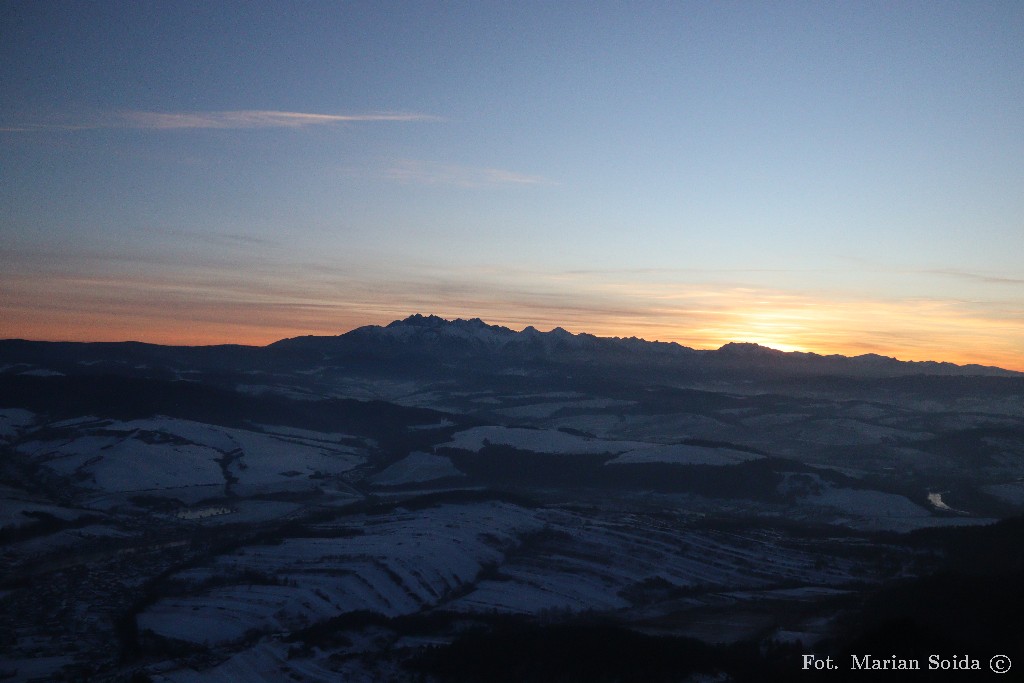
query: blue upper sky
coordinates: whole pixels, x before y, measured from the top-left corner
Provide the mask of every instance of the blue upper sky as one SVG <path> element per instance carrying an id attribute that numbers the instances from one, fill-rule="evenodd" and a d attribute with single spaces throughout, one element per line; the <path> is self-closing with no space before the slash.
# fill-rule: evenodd
<path id="1" fill-rule="evenodd" d="M 829 3 L 825 2 L 442 3 L 16 2 L 0 1 L 0 310 L 0 336 L 79 339 L 126 338 L 187 343 L 267 341 L 291 334 L 337 332 L 418 312 L 483 317 L 492 322 L 670 339 L 698 347 L 745 339 L 785 348 L 1013 364 L 1024 355 L 1024 9 L 1020 2 Z"/>

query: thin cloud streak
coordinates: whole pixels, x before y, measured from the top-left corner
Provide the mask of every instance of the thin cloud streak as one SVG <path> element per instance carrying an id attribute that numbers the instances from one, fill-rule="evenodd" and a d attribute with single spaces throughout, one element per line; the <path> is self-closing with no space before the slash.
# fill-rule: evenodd
<path id="1" fill-rule="evenodd" d="M 71 123 L 32 123 L 1 127 L 2 132 L 66 132 L 106 129 L 170 130 L 234 129 L 299 128 L 362 122 L 400 122 L 441 121 L 438 117 L 419 113 L 385 112 L 358 114 L 325 114 L 271 110 L 234 110 L 230 111 L 186 112 L 126 111 L 104 114 L 90 121 Z"/>
<path id="2" fill-rule="evenodd" d="M 384 174 L 387 179 L 400 182 L 436 185 L 446 185 L 469 188 L 516 185 L 520 186 L 553 184 L 549 180 L 537 175 L 530 175 L 508 170 L 496 168 L 463 166 L 413 160 L 400 160 L 387 169 Z"/>
<path id="3" fill-rule="evenodd" d="M 926 274 L 933 274 L 978 282 L 988 284 L 1013 285 L 1024 285 L 1024 278 L 1019 278 L 979 273 L 964 270 L 952 269 L 931 269 L 931 270 L 918 271 Z"/>
<path id="4" fill-rule="evenodd" d="M 299 128 L 309 126 L 357 122 L 380 122 L 384 121 L 403 122 L 437 120 L 436 117 L 413 113 L 395 113 L 391 112 L 353 115 L 320 114 L 267 110 L 231 111 L 187 113 L 129 112 L 122 114 L 123 119 L 134 127 L 159 130 L 190 129 Z"/>

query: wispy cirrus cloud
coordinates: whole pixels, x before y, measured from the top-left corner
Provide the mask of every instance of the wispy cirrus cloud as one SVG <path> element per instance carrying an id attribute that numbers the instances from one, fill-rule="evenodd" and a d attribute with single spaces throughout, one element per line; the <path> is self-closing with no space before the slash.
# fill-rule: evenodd
<path id="1" fill-rule="evenodd" d="M 36 132 L 111 129 L 166 130 L 297 128 L 364 122 L 398 122 L 439 121 L 438 117 L 419 113 L 399 112 L 384 112 L 353 114 L 329 114 L 268 110 L 232 110 L 226 111 L 187 112 L 123 111 L 106 113 L 68 122 L 51 121 L 22 123 L 0 127 L 2 132 Z"/>
<path id="2" fill-rule="evenodd" d="M 927 274 L 931 274 L 955 278 L 988 284 L 1011 285 L 1024 285 L 1024 278 L 990 274 L 950 268 L 944 269 L 935 269 L 920 271 Z"/>
<path id="3" fill-rule="evenodd" d="M 357 122 L 405 122 L 437 120 L 438 118 L 422 114 L 389 112 L 361 114 L 323 114 L 266 110 L 241 110 L 233 111 L 186 113 L 136 112 L 123 112 L 120 117 L 131 127 L 163 130 L 174 129 L 234 129 L 257 128 L 295 128 Z"/>
<path id="4" fill-rule="evenodd" d="M 469 188 L 500 186 L 518 186 L 551 184 L 550 180 L 538 175 L 531 175 L 498 168 L 465 166 L 413 160 L 399 160 L 384 170 L 384 176 L 388 179 L 401 182 L 440 185 L 448 185 Z"/>
<path id="5" fill-rule="evenodd" d="M 944 278 L 985 284 L 1004 285 L 1019 285 L 1024 284 L 1024 278 L 1019 273 L 1009 274 L 990 271 L 985 272 L 953 267 L 930 267 L 898 266 L 886 265 L 858 257 L 843 255 L 843 259 L 856 264 L 858 271 L 873 274 L 891 274 L 905 276 L 937 276 Z"/>

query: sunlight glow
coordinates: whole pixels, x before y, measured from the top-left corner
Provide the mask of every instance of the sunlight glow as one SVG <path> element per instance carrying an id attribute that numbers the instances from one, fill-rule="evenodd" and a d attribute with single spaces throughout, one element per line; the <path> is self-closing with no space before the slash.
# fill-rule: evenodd
<path id="1" fill-rule="evenodd" d="M 544 331 L 560 325 L 571 332 L 675 342 L 695 348 L 718 348 L 730 342 L 751 342 L 779 350 L 849 355 L 875 353 L 905 360 L 942 360 L 961 364 L 976 363 L 1024 371 L 1024 316 L 1011 308 L 961 301 L 923 299 L 885 300 L 803 294 L 753 287 L 713 287 L 699 283 L 611 283 L 601 278 L 532 277 L 532 288 L 514 287 L 499 273 L 483 278 L 477 271 L 461 280 L 427 281 L 382 271 L 377 281 L 364 282 L 359 272 L 320 272 L 314 275 L 270 268 L 245 275 L 224 273 L 214 269 L 193 269 L 185 273 L 155 268 L 144 274 L 69 274 L 65 275 L 3 274 L 0 289 L 7 299 L 0 337 L 92 341 L 134 340 L 184 345 L 226 343 L 263 345 L 288 336 L 340 334 L 364 324 L 384 324 L 416 312 L 451 318 L 476 318 L 519 330 L 530 324 Z"/>

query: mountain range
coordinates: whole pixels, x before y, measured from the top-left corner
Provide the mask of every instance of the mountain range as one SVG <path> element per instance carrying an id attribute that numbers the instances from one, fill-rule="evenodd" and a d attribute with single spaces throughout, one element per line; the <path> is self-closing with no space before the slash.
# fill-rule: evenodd
<path id="1" fill-rule="evenodd" d="M 868 376 L 897 376 L 907 374 L 1009 376 L 1022 374 L 994 367 L 971 364 L 961 366 L 946 362 L 926 361 L 902 361 L 873 353 L 852 357 L 801 352 L 783 352 L 753 343 L 731 342 L 716 350 L 697 350 L 672 342 L 648 341 L 634 337 L 600 337 L 585 333 L 573 334 L 560 327 L 544 333 L 529 325 L 519 333 L 504 326 L 486 324 L 480 318 L 448 320 L 432 315 L 415 314 L 384 326 L 365 326 L 338 336 L 304 336 L 277 341 L 269 349 L 302 349 L 334 354 L 373 352 L 382 355 L 415 352 L 446 357 L 502 357 L 506 359 L 577 361 L 581 362 L 616 359 L 620 362 L 657 365 L 670 364 L 696 369 L 738 370 L 756 368 L 772 368 L 783 373 L 806 374 L 842 374 Z"/>
<path id="2" fill-rule="evenodd" d="M 6 364 L 5 372 L 49 370 L 62 373 L 70 364 L 91 364 L 96 370 L 119 366 L 178 361 L 192 365 L 240 370 L 269 367 L 292 370 L 324 364 L 369 369 L 382 363 L 431 361 L 441 367 L 455 363 L 486 364 L 495 371 L 538 371 L 550 365 L 581 369 L 600 367 L 602 372 L 621 370 L 666 373 L 675 378 L 836 376 L 870 378 L 928 376 L 1021 377 L 1022 373 L 989 366 L 931 361 L 903 361 L 875 354 L 849 356 L 780 351 L 751 343 L 731 342 L 716 350 L 698 350 L 672 342 L 648 341 L 634 337 L 600 337 L 585 333 L 573 334 L 559 327 L 543 333 L 530 325 L 521 331 L 486 323 L 478 318 L 448 320 L 432 315 L 415 314 L 384 326 L 369 325 L 335 336 L 305 336 L 283 339 L 263 347 L 224 345 L 201 347 L 172 347 L 133 342 L 107 343 L 36 342 L 20 340 L 0 340 L 0 361 Z"/>

